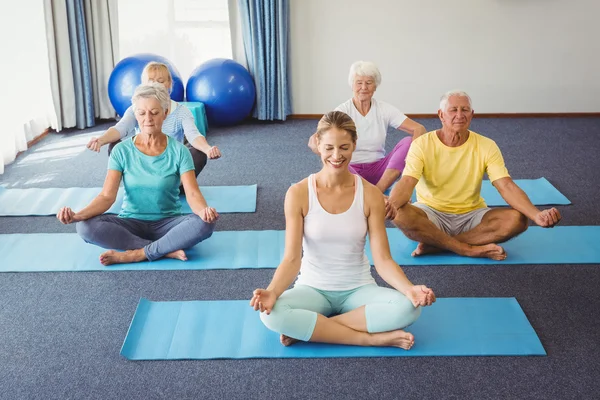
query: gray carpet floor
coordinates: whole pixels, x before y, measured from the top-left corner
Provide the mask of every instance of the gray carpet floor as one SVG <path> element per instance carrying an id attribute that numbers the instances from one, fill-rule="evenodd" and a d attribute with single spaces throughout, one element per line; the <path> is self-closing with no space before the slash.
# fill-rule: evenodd
<path id="1" fill-rule="evenodd" d="M 405 267 L 411 281 L 432 286 L 439 297 L 517 297 L 548 353 L 547 357 L 464 357 L 175 361 L 132 362 L 120 357 L 119 351 L 140 296 L 155 300 L 248 299 L 254 288 L 267 286 L 273 270 L 84 272 L 78 273 L 0 273 L 0 399 L 147 399 L 328 398 L 421 399 L 567 399 L 596 398 L 600 387 L 599 343 L 600 269 L 598 265 L 458 266 Z M 574 203 L 561 208 L 564 225 L 599 225 L 600 139 L 600 118 L 508 119 L 474 119 L 472 129 L 497 141 L 513 178 L 546 178 Z M 284 229 L 283 200 L 288 185 L 319 169 L 319 160 L 305 146 L 316 125 L 316 120 L 295 120 L 282 123 L 251 122 L 228 128 L 212 128 L 207 139 L 221 148 L 223 159 L 210 161 L 198 180 L 201 185 L 259 184 L 257 213 L 222 215 L 216 230 Z M 85 142 L 111 125 L 106 122 L 88 130 L 51 134 L 17 159 L 0 178 L 0 184 L 7 187 L 101 187 L 106 171 L 106 147 L 98 154 L 85 150 Z M 1 217 L 0 233 L 75 232 L 74 226 L 63 226 L 53 217 Z M 403 136 L 397 132 L 389 132 L 388 150 Z M 420 120 L 429 130 L 440 126 L 436 119 Z"/>

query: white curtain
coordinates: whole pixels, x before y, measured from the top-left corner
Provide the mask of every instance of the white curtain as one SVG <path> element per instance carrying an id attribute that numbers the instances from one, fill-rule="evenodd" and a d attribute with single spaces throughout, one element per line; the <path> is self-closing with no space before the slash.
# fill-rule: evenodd
<path id="1" fill-rule="evenodd" d="M 0 129 L 0 174 L 4 173 L 5 165 L 12 163 L 19 152 L 27 149 L 27 142 L 32 140 L 57 122 L 52 103 L 50 76 L 48 72 L 48 50 L 45 35 L 43 4 L 37 0 L 23 0 L 11 3 L 0 15 L 0 52 L 3 56 L 0 65 L 0 76 L 4 77 L 3 84 L 3 94 L 0 98 L 0 107 L 3 117 L 2 129 Z"/>
<path id="2" fill-rule="evenodd" d="M 117 0 L 103 0 L 75 1 L 68 4 L 64 1 L 44 0 L 50 71 L 54 106 L 58 118 L 56 130 L 75 126 L 82 128 L 90 125 L 90 115 L 80 115 L 91 107 L 96 118 L 114 118 L 116 114 L 109 101 L 107 89 L 108 79 L 118 59 L 118 43 Z M 77 35 L 83 31 L 86 35 L 86 47 L 83 52 L 77 45 Z M 73 7 L 82 7 L 82 20 L 73 21 Z M 80 93 L 82 88 L 89 81 L 92 91 Z M 89 79 L 84 82 L 80 81 L 82 77 Z M 80 63 L 80 57 L 86 58 Z M 75 27 L 81 30 L 75 32 Z"/>

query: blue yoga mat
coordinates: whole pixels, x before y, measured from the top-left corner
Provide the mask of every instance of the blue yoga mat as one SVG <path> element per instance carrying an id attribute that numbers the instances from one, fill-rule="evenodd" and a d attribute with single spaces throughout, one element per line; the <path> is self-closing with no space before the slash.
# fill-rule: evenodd
<path id="1" fill-rule="evenodd" d="M 474 258 L 464 257 L 451 253 L 442 253 L 415 257 L 411 257 L 411 253 L 416 248 L 417 243 L 405 237 L 403 233 L 397 229 L 387 229 L 392 257 L 400 265 L 474 265 L 531 264 L 593 264 L 600 263 L 600 226 L 558 226 L 551 228 L 531 227 L 521 235 L 501 245 L 507 253 L 507 259 L 501 262 L 483 258 Z M 367 245 L 367 252 L 370 258 L 370 249 Z"/>
<path id="2" fill-rule="evenodd" d="M 94 245 L 85 243 L 77 234 L 66 233 L 52 234 L 10 234 L 0 235 L 0 253 L 2 257 L 0 264 L 0 272 L 86 271 L 147 270 L 197 270 L 220 269 L 261 268 L 276 268 L 283 255 L 284 245 L 284 231 L 217 231 L 209 239 L 186 251 L 188 262 L 170 259 L 162 259 L 157 261 L 115 265 L 104 267 L 99 261 L 99 256 L 106 250 Z"/>
<path id="3" fill-rule="evenodd" d="M 199 301 L 153 302 L 141 298 L 121 350 L 122 355 L 131 360 L 221 359 L 274 358 L 390 357 L 407 356 L 513 356 L 546 355 L 543 346 L 515 298 L 441 298 L 432 306 L 423 309 L 421 317 L 406 330 L 414 334 L 416 343 L 410 351 L 389 347 L 364 347 L 300 342 L 286 348 L 280 344 L 278 335 L 264 327 L 257 312 L 250 308 L 247 300 L 223 301 Z"/>
<path id="4" fill-rule="evenodd" d="M 62 206 L 68 206 L 76 210 L 80 210 L 89 204 L 100 192 L 102 188 L 43 188 L 9 189 L 0 186 L 0 216 L 55 215 Z M 200 188 L 209 205 L 216 208 L 219 213 L 256 212 L 257 184 L 244 186 L 209 186 Z M 122 186 L 118 193 L 116 201 L 106 213 L 118 214 L 120 210 L 124 192 Z M 183 213 L 192 213 L 183 195 L 181 197 Z"/>
<path id="5" fill-rule="evenodd" d="M 534 205 L 567 205 L 571 204 L 570 200 L 560 192 L 545 178 L 537 179 L 518 179 L 514 181 L 528 196 Z M 507 204 L 493 185 L 488 180 L 484 180 L 482 184 L 481 195 L 488 206 L 507 206 Z M 416 194 L 413 193 L 412 202 L 416 202 Z M 389 196 L 391 189 L 385 193 Z"/>
<path id="6" fill-rule="evenodd" d="M 0 272 L 88 271 L 149 270 L 188 270 L 266 268 L 276 268 L 282 259 L 284 248 L 284 231 L 218 231 L 209 239 L 186 251 L 189 259 L 184 262 L 178 260 L 164 259 L 158 261 L 116 265 L 105 267 L 99 263 L 99 255 L 106 250 L 86 243 L 76 234 L 0 234 L 0 253 L 2 257 L 0 264 Z M 437 265 L 561 264 L 600 264 L 600 226 L 560 226 L 552 229 L 533 227 L 520 236 L 503 245 L 508 254 L 507 259 L 501 262 L 478 258 L 470 258 L 449 254 L 442 254 L 414 257 L 409 256 L 417 244 L 407 239 L 398 229 L 388 229 L 392 256 L 402 266 Z M 367 246 L 369 258 L 371 259 L 369 246 Z"/>

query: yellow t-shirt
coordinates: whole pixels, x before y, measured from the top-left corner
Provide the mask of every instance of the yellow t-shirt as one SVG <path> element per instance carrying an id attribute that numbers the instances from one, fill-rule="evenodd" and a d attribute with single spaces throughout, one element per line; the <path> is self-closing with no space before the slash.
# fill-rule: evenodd
<path id="1" fill-rule="evenodd" d="M 480 208 L 486 207 L 485 201 L 480 194 L 483 176 L 486 172 L 491 182 L 501 178 L 510 176 L 505 166 L 501 152 L 494 141 L 471 131 L 467 140 L 464 144 L 458 147 L 449 147 L 443 144 L 438 137 L 436 131 L 431 131 L 416 139 L 412 144 L 406 158 L 406 164 L 403 174 L 419 180 L 416 186 L 417 198 L 419 202 L 442 212 L 461 214 Z"/>

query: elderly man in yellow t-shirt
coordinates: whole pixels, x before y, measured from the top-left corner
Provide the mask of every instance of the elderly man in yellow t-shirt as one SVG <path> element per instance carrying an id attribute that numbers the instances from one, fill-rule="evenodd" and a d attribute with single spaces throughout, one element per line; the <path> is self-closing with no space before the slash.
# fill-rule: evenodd
<path id="1" fill-rule="evenodd" d="M 391 192 L 389 201 L 397 211 L 393 221 L 408 238 L 420 242 L 411 255 L 416 256 L 447 250 L 468 257 L 485 257 L 497 260 L 504 260 L 507 254 L 499 244 L 525 231 L 530 219 L 542 227 L 553 227 L 562 219 L 556 207 L 541 211 L 532 204 L 528 197 L 512 180 L 505 166 L 501 152 L 494 141 L 469 130 L 473 114 L 470 96 L 461 91 L 450 91 L 442 97 L 438 113 L 443 128 L 425 134 L 413 141 L 406 159 L 406 165 L 401 179 Z M 485 173 L 510 207 L 489 209 L 480 194 L 482 180 Z M 417 204 L 408 204 L 415 186 L 417 191 Z"/>

